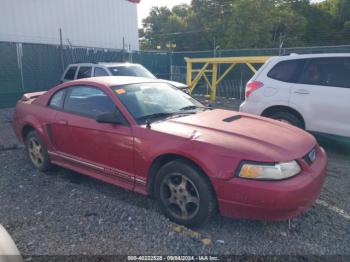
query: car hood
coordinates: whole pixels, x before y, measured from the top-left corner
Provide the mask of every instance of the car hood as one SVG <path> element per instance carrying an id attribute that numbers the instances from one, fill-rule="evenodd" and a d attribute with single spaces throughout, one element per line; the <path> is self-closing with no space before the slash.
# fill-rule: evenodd
<path id="1" fill-rule="evenodd" d="M 152 124 L 152 129 L 158 131 L 184 137 L 193 141 L 195 145 L 207 150 L 214 150 L 219 149 L 218 152 L 234 155 L 240 159 L 267 162 L 277 162 L 288 161 L 302 158 L 315 146 L 316 142 L 313 136 L 302 130 L 291 125 L 270 119 L 244 113 L 219 109 L 215 109 L 188 116 L 170 119 L 165 121 Z"/>
<path id="2" fill-rule="evenodd" d="M 179 89 L 187 89 L 188 87 L 188 86 L 182 83 L 168 80 L 162 79 L 157 79 L 161 81 L 172 85 Z"/>

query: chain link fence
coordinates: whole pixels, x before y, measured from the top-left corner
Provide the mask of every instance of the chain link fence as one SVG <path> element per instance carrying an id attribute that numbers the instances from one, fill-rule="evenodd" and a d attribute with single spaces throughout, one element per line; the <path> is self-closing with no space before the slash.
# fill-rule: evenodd
<path id="1" fill-rule="evenodd" d="M 39 44 L 0 42 L 0 108 L 10 107 L 14 106 L 17 100 L 21 97 L 23 93 L 46 90 L 58 84 L 61 76 L 66 66 L 72 63 L 85 62 L 121 62 L 128 61 L 141 64 L 154 73 L 157 77 L 186 83 L 186 70 L 185 57 L 211 57 L 218 56 L 222 57 L 231 56 L 259 56 L 266 55 L 270 56 L 293 53 L 328 53 L 326 52 L 343 53 L 350 52 L 350 46 L 315 47 L 309 48 L 262 49 L 221 50 L 198 52 L 180 52 L 140 51 L 129 53 L 122 50 L 98 48 L 64 46 Z M 243 100 L 245 84 L 252 75 L 251 71 L 244 66 L 237 66 L 225 79 L 220 85 L 218 89 L 218 96 L 239 98 Z M 208 94 L 208 87 L 203 79 L 194 92 L 200 94 Z M 220 64 L 219 71 L 222 72 L 228 67 Z"/>

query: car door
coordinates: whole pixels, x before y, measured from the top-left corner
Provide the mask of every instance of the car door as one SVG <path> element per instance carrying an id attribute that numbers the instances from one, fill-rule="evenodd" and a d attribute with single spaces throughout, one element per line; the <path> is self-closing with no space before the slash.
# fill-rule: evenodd
<path id="1" fill-rule="evenodd" d="M 117 112 L 121 114 L 110 97 L 99 88 L 90 86 L 75 86 L 68 89 L 64 104 L 64 111 L 70 114 L 67 125 L 70 130 L 69 142 L 74 146 L 71 157 L 78 163 L 86 168 L 92 168 L 97 172 L 104 176 L 104 180 L 116 183 L 126 188 L 132 189 L 134 180 L 133 151 L 133 136 L 131 128 L 128 124 L 120 124 L 98 123 L 96 117 L 105 113 Z"/>
<path id="2" fill-rule="evenodd" d="M 297 84 L 292 86 L 290 102 L 292 107 L 296 109 L 303 115 L 307 130 L 343 136 L 350 136 L 350 123 L 349 119 L 350 105 L 350 57 L 331 57 L 329 58 L 318 58 L 308 59 L 306 63 L 303 71 Z"/>

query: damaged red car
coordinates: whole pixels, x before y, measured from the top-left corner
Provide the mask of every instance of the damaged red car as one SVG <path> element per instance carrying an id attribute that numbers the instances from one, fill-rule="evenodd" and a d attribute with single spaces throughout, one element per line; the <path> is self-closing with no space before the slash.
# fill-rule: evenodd
<path id="1" fill-rule="evenodd" d="M 46 171 L 54 164 L 145 195 L 153 196 L 158 202 L 165 215 L 177 223 L 189 226 L 197 226 L 208 220 L 218 211 L 221 215 L 231 217 L 264 220 L 283 220 L 295 217 L 312 206 L 319 194 L 326 175 L 327 158 L 324 150 L 317 143 L 313 136 L 302 130 L 285 123 L 249 114 L 206 107 L 190 96 L 165 83 L 147 79 L 128 77 L 101 77 L 74 81 L 59 85 L 46 92 L 25 94 L 17 104 L 14 116 L 14 128 L 19 139 L 24 142 L 30 159 L 34 166 L 41 171 Z"/>

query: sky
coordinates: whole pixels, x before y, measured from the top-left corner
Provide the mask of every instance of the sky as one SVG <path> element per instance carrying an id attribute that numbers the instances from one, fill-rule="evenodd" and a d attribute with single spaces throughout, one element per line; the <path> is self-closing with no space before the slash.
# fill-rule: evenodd
<path id="1" fill-rule="evenodd" d="M 142 28 L 142 19 L 146 18 L 147 17 L 149 13 L 151 8 L 154 6 L 166 6 L 171 9 L 174 5 L 183 4 L 181 3 L 190 4 L 191 0 L 141 0 L 140 4 L 138 4 L 138 24 L 139 28 Z M 324 0 L 322 0 L 311 0 L 311 2 L 320 2 Z"/>

